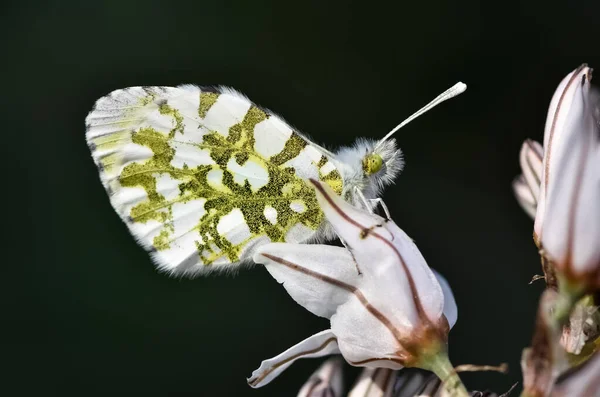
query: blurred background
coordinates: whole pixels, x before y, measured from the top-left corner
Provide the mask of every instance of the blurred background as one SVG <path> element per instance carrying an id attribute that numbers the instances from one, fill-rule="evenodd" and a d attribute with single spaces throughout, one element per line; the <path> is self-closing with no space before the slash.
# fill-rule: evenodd
<path id="1" fill-rule="evenodd" d="M 264 389 L 252 390 L 244 380 L 263 361 L 327 326 L 327 321 L 314 316 L 295 303 L 265 270 L 257 267 L 232 276 L 177 280 L 158 273 L 111 208 L 84 140 L 84 119 L 96 99 L 115 89 L 136 85 L 221 84 L 233 86 L 331 149 L 352 144 L 357 137 L 381 137 L 402 120 L 458 80 L 466 82 L 469 90 L 402 129 L 396 137 L 405 154 L 405 171 L 383 197 L 397 223 L 414 239 L 428 262 L 450 280 L 459 306 L 459 319 L 449 338 L 453 364 L 510 364 L 509 375 L 486 373 L 464 375 L 468 388 L 502 392 L 521 379 L 519 363 L 522 348 L 529 345 L 537 303 L 544 281 L 528 285 L 533 275 L 541 272 L 532 236 L 532 222 L 514 200 L 510 184 L 519 171 L 518 154 L 524 138 L 541 140 L 549 101 L 560 79 L 584 62 L 600 68 L 600 1 L 396 1 L 392 3 L 339 1 L 101 1 L 49 0 L 4 2 L 0 18 L 3 61 L 4 175 L 8 175 L 4 257 L 2 354 L 10 369 L 0 387 L 15 395 L 152 395 L 293 396 L 321 360 L 300 360 Z M 358 370 L 347 368 L 347 383 L 351 383 Z"/>

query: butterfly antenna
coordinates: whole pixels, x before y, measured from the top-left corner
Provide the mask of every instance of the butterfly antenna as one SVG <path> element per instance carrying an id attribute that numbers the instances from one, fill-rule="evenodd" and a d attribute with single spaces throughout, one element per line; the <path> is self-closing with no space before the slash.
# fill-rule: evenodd
<path id="1" fill-rule="evenodd" d="M 463 82 L 458 82 L 453 86 L 442 93 L 426 105 L 406 119 L 389 132 L 384 138 L 380 140 L 376 146 L 376 149 L 381 146 L 381 144 L 391 137 L 398 130 L 415 119 L 428 111 L 441 103 L 458 95 L 462 93 L 466 90 L 467 86 Z"/>

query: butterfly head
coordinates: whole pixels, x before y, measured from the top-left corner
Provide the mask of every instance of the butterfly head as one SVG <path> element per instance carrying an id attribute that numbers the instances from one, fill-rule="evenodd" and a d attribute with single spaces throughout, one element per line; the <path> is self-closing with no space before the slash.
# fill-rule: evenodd
<path id="1" fill-rule="evenodd" d="M 371 175 L 376 173 L 380 171 L 383 165 L 383 160 L 380 155 L 375 153 L 371 153 L 364 157 L 362 162 L 363 170 L 367 175 Z"/>
<path id="2" fill-rule="evenodd" d="M 367 151 L 362 160 L 362 166 L 364 174 L 371 179 L 381 188 L 393 183 L 398 174 L 403 170 L 404 162 L 402 152 L 397 146 L 395 139 L 389 139 L 384 142 L 379 141 L 372 145 Z"/>
<path id="3" fill-rule="evenodd" d="M 340 167 L 347 187 L 352 191 L 355 187 L 359 188 L 367 198 L 378 198 L 384 188 L 394 182 L 404 165 L 402 151 L 397 147 L 395 139 L 389 139 L 385 142 L 375 141 L 363 138 L 357 140 L 353 146 L 341 148 L 335 155 L 342 165 Z"/>

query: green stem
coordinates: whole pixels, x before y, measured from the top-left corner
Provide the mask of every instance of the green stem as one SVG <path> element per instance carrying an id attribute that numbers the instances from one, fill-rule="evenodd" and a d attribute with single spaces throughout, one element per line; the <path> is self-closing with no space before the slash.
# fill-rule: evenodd
<path id="1" fill-rule="evenodd" d="M 447 353 L 442 351 L 431 358 L 427 363 L 427 367 L 433 372 L 442 380 L 444 388 L 448 394 L 449 397 L 468 397 L 469 394 L 454 368 L 448 358 Z"/>
<path id="2" fill-rule="evenodd" d="M 558 277 L 558 287 L 559 295 L 556 302 L 552 318 L 554 328 L 559 330 L 568 322 L 570 314 L 575 305 L 584 295 L 584 291 L 561 277 Z"/>
<path id="3" fill-rule="evenodd" d="M 564 294 L 560 294 L 557 299 L 553 314 L 553 321 L 556 328 L 560 328 L 567 323 L 570 314 L 573 307 L 577 301 L 572 295 Z"/>

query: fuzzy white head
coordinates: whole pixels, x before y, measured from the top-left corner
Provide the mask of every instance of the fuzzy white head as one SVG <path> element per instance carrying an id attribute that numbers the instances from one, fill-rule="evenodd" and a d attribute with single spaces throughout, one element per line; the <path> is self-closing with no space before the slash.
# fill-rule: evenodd
<path id="1" fill-rule="evenodd" d="M 356 204 L 360 202 L 360 198 L 356 194 L 357 189 L 367 199 L 375 199 L 379 197 L 384 188 L 394 182 L 397 176 L 403 170 L 404 162 L 401 149 L 397 148 L 396 140 L 391 138 L 394 133 L 413 120 L 439 104 L 460 94 L 466 90 L 467 86 L 463 82 L 458 82 L 398 125 L 382 139 L 378 141 L 366 139 L 359 139 L 353 146 L 340 148 L 335 155 L 340 164 L 338 166 L 344 180 L 344 190 L 343 195 L 350 201 Z"/>

